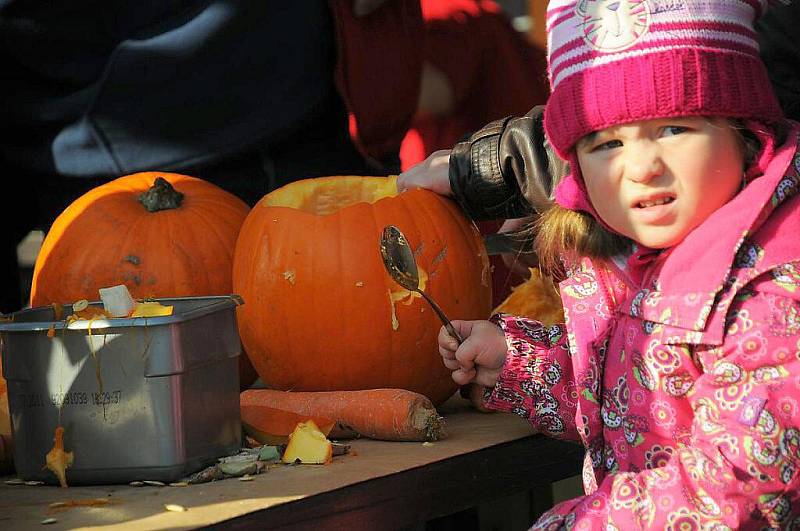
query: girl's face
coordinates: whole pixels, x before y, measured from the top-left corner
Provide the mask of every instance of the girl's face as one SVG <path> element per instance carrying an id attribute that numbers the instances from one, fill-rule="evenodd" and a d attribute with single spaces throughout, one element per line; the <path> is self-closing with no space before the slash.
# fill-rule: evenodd
<path id="1" fill-rule="evenodd" d="M 597 213 L 609 227 L 643 245 L 652 248 L 665 248 L 675 245 L 735 195 L 742 184 L 744 164 L 743 153 L 738 135 L 725 118 L 682 117 L 639 121 L 611 127 L 586 136 L 577 145 L 578 160 L 590 200 Z"/>

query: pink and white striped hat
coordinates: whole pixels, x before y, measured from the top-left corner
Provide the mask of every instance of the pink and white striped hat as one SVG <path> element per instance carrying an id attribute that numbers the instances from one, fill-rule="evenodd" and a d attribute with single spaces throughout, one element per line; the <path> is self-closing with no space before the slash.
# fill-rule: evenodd
<path id="1" fill-rule="evenodd" d="M 646 119 L 674 116 L 700 115 L 734 117 L 770 123 L 782 118 L 782 112 L 772 91 L 765 66 L 760 59 L 753 23 L 767 7 L 768 0 L 550 0 L 547 12 L 548 62 L 551 91 L 544 117 L 545 130 L 556 152 L 568 161 L 576 141 L 587 134 L 613 125 Z M 562 198 L 568 190 L 557 190 L 557 200 L 563 207 L 585 209 Z M 579 183 L 561 181 L 566 189 Z M 572 174 L 566 181 L 575 181 Z"/>

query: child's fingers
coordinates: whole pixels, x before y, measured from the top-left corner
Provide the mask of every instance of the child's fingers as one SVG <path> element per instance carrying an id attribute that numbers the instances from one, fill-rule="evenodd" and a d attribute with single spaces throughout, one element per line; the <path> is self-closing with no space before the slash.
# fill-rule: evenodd
<path id="1" fill-rule="evenodd" d="M 455 352 L 455 359 L 458 363 L 461 368 L 466 369 L 473 369 L 475 365 L 474 361 L 475 353 L 465 348 L 462 348 Z"/>
<path id="2" fill-rule="evenodd" d="M 440 327 L 440 328 L 437 340 L 440 348 L 441 353 L 443 349 L 454 352 L 458 349 L 459 345 L 458 341 L 450 334 L 444 326 Z"/>
<path id="3" fill-rule="evenodd" d="M 452 378 L 456 383 L 460 385 L 464 385 L 468 384 L 473 381 L 476 375 L 476 371 L 474 367 L 467 369 L 462 367 L 457 370 L 453 371 Z"/>
<path id="4" fill-rule="evenodd" d="M 452 371 L 457 370 L 461 367 L 461 366 L 457 360 L 453 359 L 451 359 L 443 358 L 443 363 L 446 368 Z"/>
<path id="5" fill-rule="evenodd" d="M 455 350 L 457 349 L 448 348 L 448 346 L 444 346 L 440 344 L 439 343 L 438 350 L 439 352 L 442 357 L 448 359 L 454 359 L 455 355 Z"/>
<path id="6" fill-rule="evenodd" d="M 460 366 L 459 362 L 455 359 L 455 349 L 451 348 L 449 344 L 447 345 L 442 345 L 440 344 L 438 349 L 443 361 L 444 366 L 450 370 L 457 370 Z"/>
<path id="7" fill-rule="evenodd" d="M 482 369 L 475 375 L 474 382 L 485 387 L 493 387 L 497 384 L 501 371 L 500 369 Z"/>
<path id="8" fill-rule="evenodd" d="M 464 385 L 470 383 L 476 377 L 476 367 L 474 361 L 474 353 L 463 347 L 456 352 L 456 361 L 458 365 L 453 372 L 453 379 L 460 385 Z"/>
<path id="9" fill-rule="evenodd" d="M 456 348 L 454 348 L 447 342 L 444 344 L 440 342 L 438 346 L 438 350 L 443 359 L 447 360 L 451 360 L 455 359 Z"/>

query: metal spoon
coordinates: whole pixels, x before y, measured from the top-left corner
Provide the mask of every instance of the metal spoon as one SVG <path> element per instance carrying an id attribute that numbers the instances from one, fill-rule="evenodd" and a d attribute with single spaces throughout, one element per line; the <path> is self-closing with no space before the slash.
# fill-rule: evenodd
<path id="1" fill-rule="evenodd" d="M 463 340 L 439 306 L 419 287 L 419 281 L 418 270 L 413 252 L 401 230 L 392 224 L 383 228 L 380 243 L 380 250 L 386 270 L 393 279 L 405 289 L 419 293 L 430 305 L 441 320 L 449 334 L 461 344 Z"/>

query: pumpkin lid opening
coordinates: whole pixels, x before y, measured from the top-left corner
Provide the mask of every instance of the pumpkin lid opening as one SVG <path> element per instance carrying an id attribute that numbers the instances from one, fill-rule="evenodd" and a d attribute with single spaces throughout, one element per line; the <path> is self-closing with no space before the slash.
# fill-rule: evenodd
<path id="1" fill-rule="evenodd" d="M 396 176 L 384 177 L 358 176 L 332 176 L 307 179 L 288 184 L 266 195 L 260 202 L 260 206 L 281 206 L 304 211 L 319 216 L 327 215 L 352 205 L 363 202 L 374 203 L 381 199 L 397 195 Z"/>

